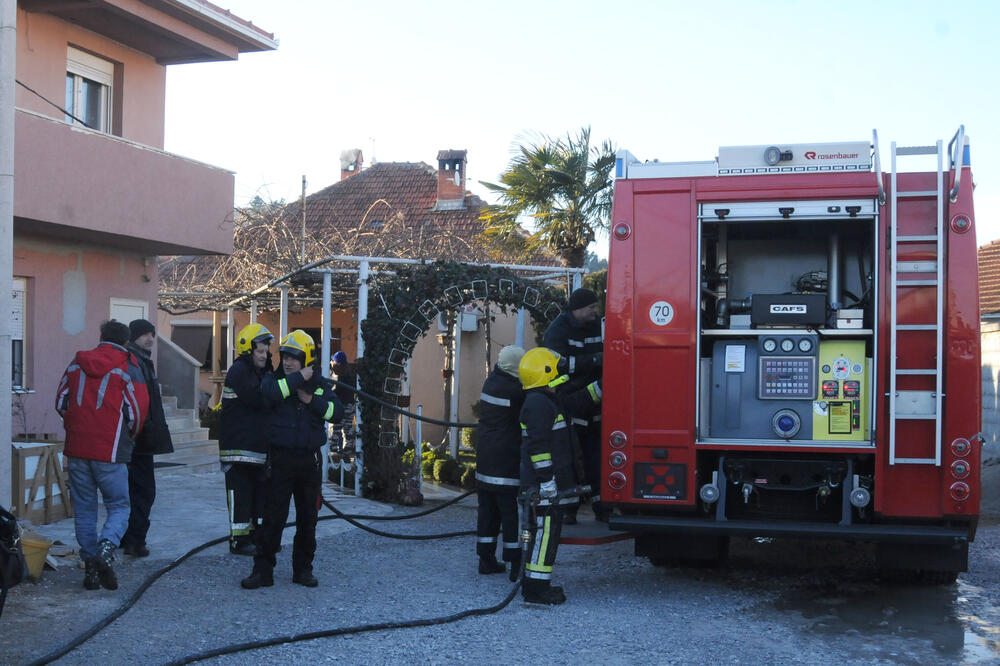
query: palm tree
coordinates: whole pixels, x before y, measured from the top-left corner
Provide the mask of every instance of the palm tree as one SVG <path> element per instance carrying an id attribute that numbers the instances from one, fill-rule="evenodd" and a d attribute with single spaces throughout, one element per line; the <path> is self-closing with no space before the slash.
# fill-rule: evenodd
<path id="1" fill-rule="evenodd" d="M 486 232 L 508 242 L 522 238 L 524 234 L 518 220 L 529 215 L 534 221 L 534 233 L 523 240 L 526 250 L 548 249 L 558 255 L 567 267 L 580 267 L 584 265 L 587 249 L 599 228 L 607 228 L 611 210 L 612 192 L 611 172 L 615 161 L 615 149 L 609 140 L 598 146 L 591 146 L 591 132 L 588 126 L 574 136 L 556 139 L 545 136 L 529 145 L 520 145 L 497 184 L 482 182 L 483 186 L 499 195 L 500 203 L 485 207 L 480 217 L 486 224 Z"/>

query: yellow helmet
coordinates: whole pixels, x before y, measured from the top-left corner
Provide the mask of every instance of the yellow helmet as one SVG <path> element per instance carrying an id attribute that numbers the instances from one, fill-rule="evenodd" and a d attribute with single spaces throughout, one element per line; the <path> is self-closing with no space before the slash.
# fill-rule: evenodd
<path id="1" fill-rule="evenodd" d="M 238 356 L 253 351 L 254 343 L 263 342 L 269 344 L 273 341 L 274 337 L 264 326 L 258 323 L 250 323 L 241 330 L 238 335 L 236 341 L 236 351 Z"/>
<path id="2" fill-rule="evenodd" d="M 286 353 L 291 354 L 300 360 L 304 366 L 311 365 L 315 358 L 315 344 L 313 338 L 301 329 L 296 329 L 286 335 L 281 341 L 279 349 L 280 353 Z"/>
<path id="3" fill-rule="evenodd" d="M 536 347 L 525 353 L 518 366 L 518 375 L 523 388 L 527 390 L 548 385 L 559 376 L 557 365 L 560 358 L 559 354 L 545 347 Z"/>

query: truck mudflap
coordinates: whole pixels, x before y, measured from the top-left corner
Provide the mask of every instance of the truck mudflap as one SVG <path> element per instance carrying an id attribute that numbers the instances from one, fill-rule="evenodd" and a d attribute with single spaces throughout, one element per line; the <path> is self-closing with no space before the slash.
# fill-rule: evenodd
<path id="1" fill-rule="evenodd" d="M 722 521 L 692 517 L 676 516 L 612 516 L 609 525 L 610 529 L 634 532 L 667 532 L 703 536 L 788 537 L 854 540 L 870 542 L 892 542 L 948 545 L 967 544 L 971 539 L 970 527 L 923 525 L 878 524 L 869 523 L 848 525 L 825 523 L 770 521 Z"/>

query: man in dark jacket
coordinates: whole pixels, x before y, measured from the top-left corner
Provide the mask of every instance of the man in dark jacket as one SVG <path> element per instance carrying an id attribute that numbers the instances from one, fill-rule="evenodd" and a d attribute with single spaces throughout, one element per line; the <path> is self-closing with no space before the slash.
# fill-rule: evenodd
<path id="1" fill-rule="evenodd" d="M 261 391 L 271 407 L 267 415 L 269 454 L 263 521 L 257 536 L 253 571 L 240 584 L 247 589 L 272 586 L 275 559 L 288 513 L 290 500 L 294 497 L 296 530 L 292 551 L 293 583 L 315 588 L 319 584 L 312 571 L 312 563 L 316 547 L 315 533 L 321 484 L 321 448 L 326 441 L 326 423 L 343 417 L 343 407 L 333 392 L 330 382 L 314 370 L 315 346 L 312 338 L 302 330 L 294 330 L 283 338 L 280 345 L 281 364 L 278 370 L 262 379 Z"/>
<path id="2" fill-rule="evenodd" d="M 125 466 L 131 458 L 134 439 L 140 430 L 149 401 L 136 359 L 125 349 L 130 333 L 125 324 L 112 320 L 101 325 L 100 344 L 93 350 L 78 352 L 61 379 L 56 395 L 56 409 L 62 418 L 66 433 L 64 452 L 75 512 L 75 530 L 80 549 L 80 555 L 86 566 L 83 584 L 86 589 L 117 589 L 118 582 L 112 567 L 114 555 L 129 522 L 128 471 Z M 99 536 L 96 527 L 98 516 L 98 490 L 102 496 L 107 515 Z"/>
<path id="3" fill-rule="evenodd" d="M 220 460 L 225 476 L 230 523 L 230 553 L 242 555 L 253 555 L 255 551 L 252 533 L 257 526 L 263 510 L 264 472 L 267 456 L 266 418 L 268 406 L 261 392 L 262 379 L 272 370 L 269 346 L 275 337 L 260 323 L 250 323 L 237 334 L 236 345 L 237 357 L 227 372 L 222 393 L 220 423 Z"/>
<path id="4" fill-rule="evenodd" d="M 480 574 L 502 573 L 507 568 L 496 559 L 497 538 L 502 526 L 503 539 L 502 560 L 511 563 L 511 579 L 516 581 L 521 560 L 518 539 L 519 528 L 516 495 L 520 483 L 519 475 L 521 434 L 518 417 L 525 397 L 518 376 L 518 366 L 525 352 L 521 347 L 507 346 L 500 351 L 497 364 L 485 381 L 480 398 L 478 433 L 476 443 L 476 471 L 478 506 L 477 531 L 477 550 Z"/>
<path id="5" fill-rule="evenodd" d="M 135 448 L 129 468 L 129 490 L 131 509 L 128 528 L 120 543 L 126 554 L 138 557 L 149 556 L 149 550 L 146 544 L 146 537 L 150 524 L 150 515 L 156 492 L 153 458 L 154 454 L 164 454 L 173 452 L 172 440 L 166 421 L 158 381 L 151 356 L 152 349 L 155 341 L 155 328 L 152 323 L 144 319 L 137 319 L 129 323 L 130 337 L 129 350 L 138 359 L 149 397 L 149 414 L 135 443 Z"/>
<path id="6" fill-rule="evenodd" d="M 526 352 L 519 366 L 519 377 L 526 394 L 520 417 L 522 431 L 521 468 L 522 491 L 529 496 L 537 495 L 539 501 L 533 508 L 533 530 L 528 552 L 522 594 L 527 603 L 560 604 L 566 600 L 562 587 L 550 585 L 560 537 L 564 508 L 578 502 L 574 489 L 583 482 L 583 471 L 578 463 L 579 449 L 575 431 L 569 424 L 573 414 L 600 402 L 601 397 L 599 380 L 571 393 L 556 393 L 555 387 L 566 381 L 558 372 L 559 356 L 547 348 L 539 347 Z"/>
<path id="7" fill-rule="evenodd" d="M 601 378 L 603 350 L 602 326 L 598 315 L 597 295 L 589 289 L 577 289 L 570 296 L 568 310 L 557 317 L 549 326 L 543 338 L 543 345 L 560 355 L 560 374 L 569 375 L 569 381 L 558 389 L 563 393 L 571 393 Z M 600 505 L 599 488 L 601 437 L 601 413 L 598 407 L 574 416 L 572 423 L 580 443 L 586 477 L 594 492 L 591 498 L 595 517 L 606 521 L 609 513 Z M 566 524 L 576 523 L 576 511 L 568 511 L 566 517 Z"/>

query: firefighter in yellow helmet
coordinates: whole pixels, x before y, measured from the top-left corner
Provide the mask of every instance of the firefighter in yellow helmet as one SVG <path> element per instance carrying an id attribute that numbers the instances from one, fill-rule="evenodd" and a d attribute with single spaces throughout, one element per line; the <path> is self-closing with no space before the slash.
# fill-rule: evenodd
<path id="1" fill-rule="evenodd" d="M 220 460 L 225 476 L 230 527 L 230 553 L 242 555 L 254 555 L 253 532 L 259 524 L 263 508 L 265 463 L 267 458 L 266 415 L 268 408 L 260 389 L 264 377 L 272 371 L 270 345 L 275 337 L 260 323 L 250 323 L 239 332 L 236 338 L 237 357 L 227 372 L 222 393 L 220 421 Z"/>
<path id="2" fill-rule="evenodd" d="M 522 594 L 526 602 L 545 604 L 562 604 L 566 599 L 562 587 L 550 585 L 559 541 L 564 510 L 578 505 L 579 497 L 572 492 L 585 481 L 576 430 L 570 426 L 572 415 L 583 412 L 601 401 L 600 381 L 595 381 L 576 391 L 556 394 L 555 388 L 567 380 L 558 371 L 560 356 L 548 348 L 538 347 L 526 352 L 518 367 L 519 378 L 526 393 L 520 416 L 522 435 L 521 460 L 521 489 L 529 494 L 538 492 L 539 500 L 531 517 L 534 528 L 525 566 Z"/>
<path id="3" fill-rule="evenodd" d="M 326 441 L 326 423 L 343 417 L 343 407 L 333 392 L 331 383 L 315 367 L 316 348 L 312 337 L 301 330 L 294 330 L 282 339 L 279 348 L 281 359 L 279 368 L 262 382 L 261 391 L 270 408 L 267 414 L 267 438 L 270 449 L 266 468 L 267 486 L 262 525 L 258 531 L 253 571 L 241 581 L 242 588 L 251 589 L 273 585 L 273 571 L 284 525 L 287 520 L 290 500 L 294 499 L 296 512 L 296 528 L 292 556 L 293 582 L 308 587 L 315 587 L 319 584 L 313 573 L 312 564 L 316 547 L 315 531 L 321 485 L 321 448 Z"/>

